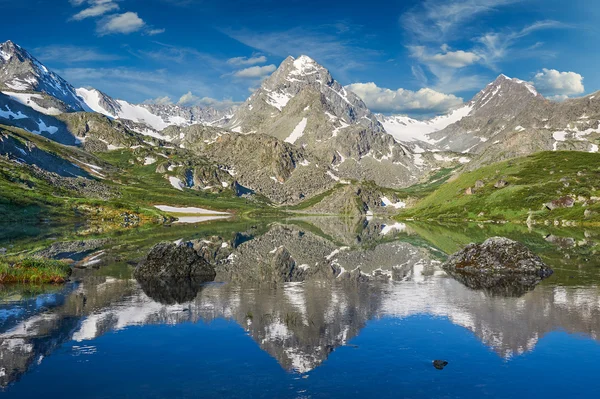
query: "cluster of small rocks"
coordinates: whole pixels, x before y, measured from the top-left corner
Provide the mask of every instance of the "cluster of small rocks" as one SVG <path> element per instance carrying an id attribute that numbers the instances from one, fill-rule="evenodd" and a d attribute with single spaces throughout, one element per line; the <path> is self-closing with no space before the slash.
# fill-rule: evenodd
<path id="1" fill-rule="evenodd" d="M 92 198 L 104 200 L 108 200 L 120 197 L 120 193 L 116 190 L 101 182 L 95 180 L 79 177 L 75 178 L 69 177 L 63 177 L 51 172 L 42 169 L 34 165 L 31 167 L 32 173 L 35 177 L 45 180 L 57 188 L 75 192 L 81 196 L 88 198 Z"/>

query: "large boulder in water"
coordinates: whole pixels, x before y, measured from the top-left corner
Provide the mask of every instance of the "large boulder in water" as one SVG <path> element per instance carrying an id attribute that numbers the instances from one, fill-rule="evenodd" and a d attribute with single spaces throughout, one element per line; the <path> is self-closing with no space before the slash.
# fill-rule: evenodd
<path id="1" fill-rule="evenodd" d="M 173 279 L 194 278 L 202 278 L 203 280 L 210 281 L 214 280 L 216 273 L 214 267 L 208 263 L 205 259 L 194 250 L 193 246 L 187 243 L 178 245 L 171 243 L 159 243 L 153 247 L 145 259 L 136 268 L 134 274 L 136 278 L 169 278 Z"/>
<path id="2" fill-rule="evenodd" d="M 531 289 L 545 278 L 549 277 L 554 272 L 541 259 L 521 243 L 506 238 L 497 237 L 486 240 L 483 244 L 471 244 L 450 257 L 442 267 L 454 278 L 472 289 L 483 289 L 492 293 L 511 296 L 519 296 Z"/>

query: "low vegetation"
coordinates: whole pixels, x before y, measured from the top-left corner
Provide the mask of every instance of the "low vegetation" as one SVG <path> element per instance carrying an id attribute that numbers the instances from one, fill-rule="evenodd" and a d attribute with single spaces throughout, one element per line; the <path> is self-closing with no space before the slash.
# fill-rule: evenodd
<path id="1" fill-rule="evenodd" d="M 0 156 L 0 214 L 3 222 L 37 221 L 49 219 L 54 221 L 75 217 L 106 222 L 114 221 L 119 226 L 124 214 L 142 223 L 163 220 L 169 216 L 156 209 L 153 205 L 164 204 L 178 206 L 193 206 L 219 210 L 228 210 L 239 214 L 268 209 L 266 202 L 260 199 L 253 201 L 236 197 L 230 190 L 219 194 L 187 189 L 182 191 L 175 190 L 163 175 L 156 173 L 156 165 L 141 165 L 134 160 L 142 155 L 125 150 L 119 150 L 91 155 L 78 149 L 61 145 L 52 141 L 16 128 L 0 126 L 0 132 L 22 143 L 23 148 L 29 143 L 39 149 L 64 159 L 77 159 L 92 165 L 97 165 L 102 168 L 103 179 L 97 178 L 99 184 L 104 185 L 106 192 L 115 194 L 106 198 L 92 198 L 85 192 L 74 191 L 46 180 L 27 165 L 18 165 L 14 162 Z M 172 162 L 179 162 L 176 155 Z"/>
<path id="2" fill-rule="evenodd" d="M 544 152 L 483 167 L 474 171 L 464 173 L 450 180 L 422 199 L 413 207 L 404 211 L 399 215 L 399 219 L 462 221 L 466 220 L 485 221 L 513 221 L 550 224 L 575 222 L 579 223 L 596 224 L 600 223 L 600 154 L 569 151 L 571 152 Z"/>
<path id="3" fill-rule="evenodd" d="M 69 265 L 60 261 L 31 257 L 23 258 L 0 258 L 0 284 L 13 284 L 17 283 L 40 284 L 58 284 L 66 282 L 71 273 L 71 269 Z"/>

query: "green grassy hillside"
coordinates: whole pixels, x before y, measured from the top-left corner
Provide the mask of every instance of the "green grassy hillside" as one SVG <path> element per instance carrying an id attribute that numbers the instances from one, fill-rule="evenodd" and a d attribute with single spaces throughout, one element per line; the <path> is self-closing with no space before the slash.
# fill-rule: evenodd
<path id="1" fill-rule="evenodd" d="M 577 152 L 543 152 L 531 156 L 506 161 L 461 174 L 442 185 L 411 208 L 402 212 L 398 218 L 432 219 L 439 220 L 465 220 L 526 221 L 531 213 L 532 219 L 538 223 L 551 223 L 567 221 L 585 222 L 591 224 L 600 224 L 600 154 Z M 571 197 L 574 201 L 573 207 L 560 207 L 550 210 L 545 207 L 546 203 Z M 504 181 L 508 184 L 495 187 L 499 181 Z"/>
<path id="2" fill-rule="evenodd" d="M 182 191 L 174 189 L 166 179 L 155 171 L 157 165 L 144 165 L 134 162 L 136 157 L 145 156 L 144 152 L 136 155 L 131 151 L 123 150 L 92 154 L 77 148 L 62 145 L 37 135 L 29 133 L 17 128 L 0 125 L 0 134 L 17 141 L 24 149 L 28 144 L 61 160 L 73 161 L 78 160 L 88 165 L 93 165 L 97 168 L 101 167 L 103 179 L 92 175 L 93 180 L 102 185 L 113 195 L 106 199 L 90 197 L 85 191 L 74 191 L 63 185 L 57 185 L 40 176 L 29 166 L 0 156 L 0 215 L 3 222 L 54 220 L 76 217 L 96 217 L 103 220 L 119 219 L 120 215 L 125 212 L 137 214 L 145 221 L 160 218 L 163 213 L 153 207 L 158 204 L 178 206 L 195 206 L 218 210 L 228 210 L 239 214 L 254 211 L 261 211 L 267 207 L 263 201 L 250 201 L 237 197 L 231 192 L 218 194 L 197 190 L 186 189 Z M 179 158 L 175 154 L 171 162 L 180 162 Z"/>

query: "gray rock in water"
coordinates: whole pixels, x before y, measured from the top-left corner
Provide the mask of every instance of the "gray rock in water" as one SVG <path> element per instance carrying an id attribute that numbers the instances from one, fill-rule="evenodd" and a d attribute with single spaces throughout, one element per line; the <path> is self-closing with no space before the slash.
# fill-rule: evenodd
<path id="1" fill-rule="evenodd" d="M 542 277 L 546 277 L 552 274 L 552 270 L 536 255 L 530 251 L 527 247 L 520 243 L 503 237 L 495 237 L 487 240 L 482 244 L 470 244 L 462 250 L 451 256 L 443 266 L 445 270 L 468 272 L 469 273 L 496 273 L 519 274 L 534 274 Z"/>
<path id="2" fill-rule="evenodd" d="M 493 294 L 509 296 L 519 296 L 536 286 L 541 280 L 550 276 L 554 272 L 541 259 L 522 244 L 506 238 L 497 237 L 489 239 L 482 244 L 471 244 L 462 250 L 451 256 L 442 267 L 454 278 L 472 289 L 483 289 Z"/>
<path id="3" fill-rule="evenodd" d="M 134 274 L 136 278 L 155 278 L 159 277 L 168 278 L 184 278 L 201 277 L 205 280 L 214 280 L 216 273 L 214 267 L 207 262 L 202 256 L 197 253 L 191 245 L 178 245 L 170 243 L 159 243 L 153 247 L 145 260 L 141 262 L 135 270 Z"/>

